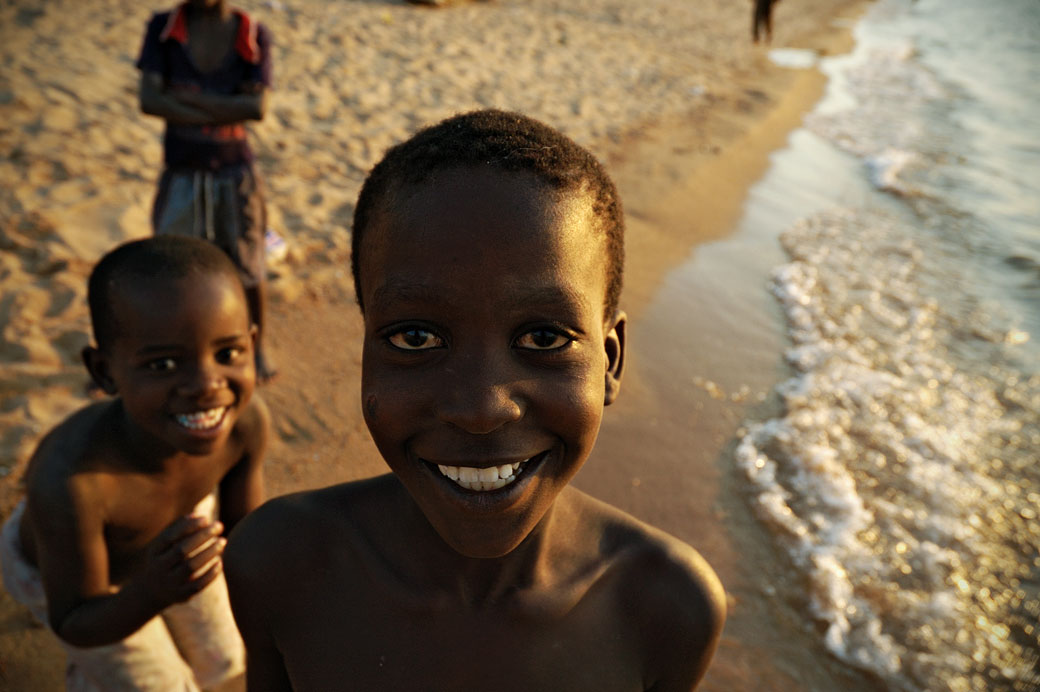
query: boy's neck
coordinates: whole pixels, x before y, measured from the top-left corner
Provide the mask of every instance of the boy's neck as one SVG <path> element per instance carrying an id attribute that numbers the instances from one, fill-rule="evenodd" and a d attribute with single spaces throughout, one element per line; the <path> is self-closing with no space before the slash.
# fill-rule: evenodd
<path id="1" fill-rule="evenodd" d="M 573 518 L 570 489 L 566 490 L 549 509 L 535 528 L 514 550 L 498 558 L 473 558 L 460 554 L 439 536 L 416 506 L 418 518 L 428 530 L 429 539 L 423 543 L 428 547 L 413 565 L 419 564 L 421 572 L 418 576 L 436 591 L 434 600 L 447 606 L 475 610 L 491 610 L 513 607 L 551 611 L 566 611 L 584 594 L 587 569 L 569 548 L 569 541 L 556 540 L 561 535 L 569 535 L 568 518 Z"/>
<path id="2" fill-rule="evenodd" d="M 227 19 L 231 14 L 231 8 L 227 3 L 222 0 L 211 3 L 199 3 L 189 2 L 187 6 L 189 20 L 190 19 L 200 18 L 205 19 Z"/>

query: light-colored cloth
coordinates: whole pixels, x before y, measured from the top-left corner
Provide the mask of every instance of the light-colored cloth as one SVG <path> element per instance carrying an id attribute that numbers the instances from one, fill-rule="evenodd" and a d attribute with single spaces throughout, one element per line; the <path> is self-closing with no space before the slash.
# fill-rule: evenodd
<path id="1" fill-rule="evenodd" d="M 232 617 L 225 580 L 222 575 L 187 602 L 171 606 L 149 621 L 137 632 L 115 644 L 89 648 L 74 647 L 59 639 L 67 654 L 66 687 L 71 692 L 192 692 L 216 686 L 243 673 L 245 669 L 244 646 Z M 27 607 L 38 620 L 49 628 L 46 599 L 39 571 L 26 561 L 20 546 L 19 529 L 25 509 L 24 499 L 13 512 L 0 533 L 0 568 L 5 588 L 14 600 Z M 195 509 L 212 515 L 216 505 L 215 496 L 211 495 Z"/>
<path id="2" fill-rule="evenodd" d="M 219 171 L 191 171 L 167 169 L 162 173 L 153 209 L 153 228 L 156 235 L 184 235 L 208 240 L 224 250 L 237 266 L 245 286 L 254 288 L 265 280 L 265 246 L 266 212 L 261 183 L 251 164 L 224 167 Z"/>

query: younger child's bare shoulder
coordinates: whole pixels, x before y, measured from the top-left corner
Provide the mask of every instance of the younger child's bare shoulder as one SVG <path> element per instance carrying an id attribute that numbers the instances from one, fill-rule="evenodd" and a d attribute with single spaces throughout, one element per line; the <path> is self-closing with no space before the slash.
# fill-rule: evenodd
<path id="1" fill-rule="evenodd" d="M 111 433 L 111 421 L 116 412 L 116 404 L 111 400 L 89 405 L 73 413 L 47 433 L 39 442 L 27 466 L 25 477 L 27 509 L 21 530 L 22 549 L 35 564 L 37 548 L 35 539 L 38 531 L 46 534 L 63 532 L 67 527 L 78 527 L 84 530 L 95 526 L 99 531 L 105 505 L 125 465 L 114 448 Z"/>
<path id="2" fill-rule="evenodd" d="M 236 421 L 233 433 L 234 437 L 246 452 L 262 452 L 266 447 L 271 416 L 268 406 L 259 395 L 254 393 L 245 408 Z"/>
<path id="3" fill-rule="evenodd" d="M 121 460 L 112 456 L 108 422 L 114 414 L 114 401 L 105 401 L 89 405 L 73 413 L 47 433 L 39 442 L 27 466 L 25 484 L 29 494 L 49 494 L 64 490 L 73 478 L 86 480 L 94 476 L 90 472 L 103 472 L 118 469 Z"/>

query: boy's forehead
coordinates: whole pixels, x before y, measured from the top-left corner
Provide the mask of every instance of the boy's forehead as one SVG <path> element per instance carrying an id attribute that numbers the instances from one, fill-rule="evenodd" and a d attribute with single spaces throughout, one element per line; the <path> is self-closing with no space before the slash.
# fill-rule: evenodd
<path id="1" fill-rule="evenodd" d="M 161 298 L 176 301 L 188 300 L 196 293 L 195 289 L 201 284 L 239 288 L 244 300 L 244 293 L 236 277 L 217 271 L 196 271 L 178 275 L 161 274 L 145 275 L 134 272 L 128 272 L 115 276 L 108 284 L 108 297 L 110 301 L 133 301 L 146 295 L 151 299 Z"/>
<path id="2" fill-rule="evenodd" d="M 107 308 L 117 338 L 125 329 L 141 322 L 152 323 L 157 316 L 169 316 L 175 313 L 213 314 L 236 309 L 239 303 L 247 311 L 244 290 L 236 277 L 219 272 L 174 276 L 141 276 L 132 273 L 115 278 L 109 282 Z"/>
<path id="3" fill-rule="evenodd" d="M 431 294 L 447 289 L 452 292 L 461 287 L 481 293 L 506 289 L 506 294 L 550 303 L 549 294 L 566 303 L 579 294 L 598 304 L 606 293 L 606 239 L 596 226 L 590 194 L 555 190 L 529 174 L 460 170 L 403 190 L 391 200 L 390 209 L 372 221 L 362 240 L 361 285 L 366 305 L 408 302 L 424 295 L 435 301 L 441 298 Z"/>
<path id="4" fill-rule="evenodd" d="M 510 240 L 502 234 L 513 226 L 525 224 L 555 230 L 562 243 L 581 235 L 584 243 L 598 235 L 590 196 L 584 188 L 573 190 L 558 190 L 528 172 L 462 167 L 436 171 L 426 180 L 401 186 L 389 195 L 382 208 L 365 232 L 362 247 L 387 242 L 421 242 L 436 234 L 451 236 L 451 229 L 464 226 L 485 228 L 488 232 L 475 235 L 469 239 L 489 248 Z M 366 253 L 362 251 L 361 263 L 366 263 Z"/>

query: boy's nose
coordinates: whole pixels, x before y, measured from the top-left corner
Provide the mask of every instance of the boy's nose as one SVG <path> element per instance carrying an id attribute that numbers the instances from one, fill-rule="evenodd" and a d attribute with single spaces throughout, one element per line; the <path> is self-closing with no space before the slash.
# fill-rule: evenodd
<path id="1" fill-rule="evenodd" d="M 516 421 L 523 417 L 523 406 L 514 384 L 505 378 L 495 377 L 490 368 L 478 367 L 459 372 L 447 382 L 440 398 L 440 419 L 472 434 L 488 434 L 508 423 Z"/>
<path id="2" fill-rule="evenodd" d="M 224 376 L 220 374 L 216 368 L 204 366 L 195 367 L 182 382 L 181 389 L 185 394 L 196 395 L 216 390 L 222 388 L 226 383 Z"/>

